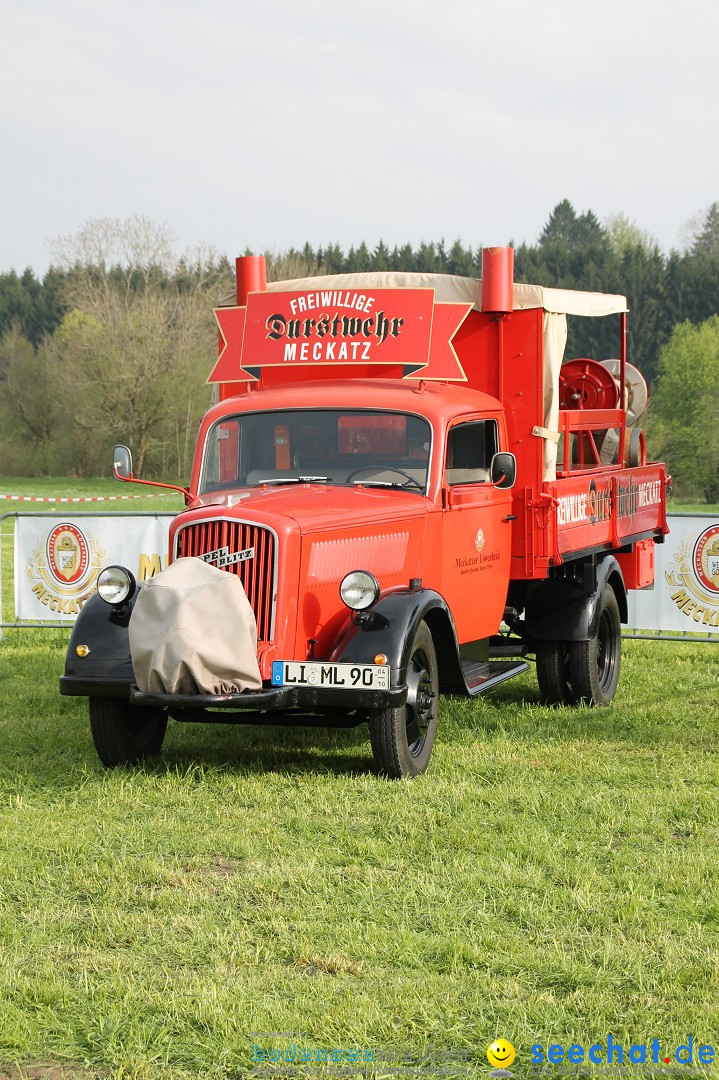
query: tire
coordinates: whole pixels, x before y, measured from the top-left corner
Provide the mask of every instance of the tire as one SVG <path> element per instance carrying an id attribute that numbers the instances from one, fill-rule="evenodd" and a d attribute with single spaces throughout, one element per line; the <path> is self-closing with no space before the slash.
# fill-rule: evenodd
<path id="1" fill-rule="evenodd" d="M 548 705 L 576 705 L 576 697 L 570 680 L 569 663 L 569 643 L 562 641 L 543 641 L 537 643 L 536 653 L 537 676 L 542 702 Z"/>
<path id="2" fill-rule="evenodd" d="M 594 706 L 605 706 L 610 704 L 614 697 L 619 679 L 621 656 L 621 624 L 618 604 L 613 589 L 607 585 L 602 598 L 600 614 L 595 635 L 587 641 L 569 642 L 569 672 L 571 684 L 575 692 L 577 702 Z"/>
<path id="3" fill-rule="evenodd" d="M 106 767 L 135 765 L 145 758 L 160 753 L 167 726 L 167 715 L 162 710 L 131 706 L 125 699 L 113 698 L 91 697 L 89 701 L 90 726 L 94 744 L 101 762 Z"/>
<path id="4" fill-rule="evenodd" d="M 393 779 L 413 778 L 424 773 L 428 765 L 436 734 L 439 680 L 436 653 L 429 628 L 423 621 L 417 629 L 410 652 L 410 657 L 407 669 L 408 699 L 404 706 L 377 711 L 370 714 L 369 723 L 370 737 L 375 764 L 382 774 Z"/>

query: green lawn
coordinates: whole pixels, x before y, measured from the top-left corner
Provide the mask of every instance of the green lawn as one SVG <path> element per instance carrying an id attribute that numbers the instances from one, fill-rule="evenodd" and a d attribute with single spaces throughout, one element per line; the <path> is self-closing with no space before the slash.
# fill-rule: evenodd
<path id="1" fill-rule="evenodd" d="M 124 1080 L 244 1078 L 252 1072 L 253 1045 L 290 1055 L 290 1049 L 402 1051 L 417 1060 L 426 1045 L 467 1060 L 468 1076 L 488 1075 L 486 1046 L 500 1035 L 516 1046 L 515 1076 L 527 1076 L 532 1044 L 605 1043 L 609 1033 L 626 1047 L 659 1038 L 668 1056 L 692 1034 L 696 1044 L 719 1042 L 719 806 L 719 654 L 713 645 L 626 642 L 619 693 L 609 710 L 540 707 L 533 671 L 479 700 L 442 699 L 436 750 L 427 776 L 409 784 L 375 777 L 365 733 L 170 725 L 162 759 L 135 771 L 102 771 L 89 738 L 85 702 L 58 695 L 67 631 L 9 630 L 0 644 L 0 776 L 2 869 L 0 888 L 0 1068 L 54 1063 L 68 1079 L 98 1074 Z M 302 1036 L 262 1038 L 253 1032 L 302 1032 Z M 87 482 L 92 494 L 104 493 L 104 482 Z"/>

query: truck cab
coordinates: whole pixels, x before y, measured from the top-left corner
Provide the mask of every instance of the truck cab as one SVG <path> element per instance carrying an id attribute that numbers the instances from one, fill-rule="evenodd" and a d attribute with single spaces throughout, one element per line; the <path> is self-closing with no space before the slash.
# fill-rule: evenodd
<path id="1" fill-rule="evenodd" d="M 235 564 L 249 595 L 278 596 L 273 605 L 263 612 L 259 632 L 262 676 L 269 677 L 269 664 L 285 650 L 305 658 L 312 642 L 316 656 L 327 658 L 345 613 L 338 605 L 340 583 L 347 573 L 365 568 L 374 574 L 384 595 L 421 579 L 424 587 L 438 590 L 449 603 L 460 638 L 489 637 L 502 619 L 509 581 L 510 494 L 504 470 L 496 478 L 506 486 L 491 483 L 492 463 L 507 441 L 502 407 L 496 400 L 462 388 L 422 384 L 413 387 L 369 380 L 354 387 L 349 408 L 345 383 L 310 383 L 294 388 L 290 396 L 284 387 L 254 392 L 216 406 L 203 421 L 193 473 L 193 488 L 199 496 L 172 524 L 170 540 L 174 558 L 202 554 L 208 542 L 197 533 L 216 512 L 217 551 L 224 549 L 222 524 L 247 518 L 266 529 L 272 546 L 282 549 L 276 587 L 267 588 L 255 581 L 255 559 Z M 466 603 L 466 578 L 472 567 L 489 561 L 492 552 L 491 596 L 480 605 Z M 245 537 L 234 542 L 240 552 L 251 545 Z M 236 554 L 231 551 L 212 560 L 216 566 Z M 290 562 L 283 556 L 286 549 L 298 551 Z"/>

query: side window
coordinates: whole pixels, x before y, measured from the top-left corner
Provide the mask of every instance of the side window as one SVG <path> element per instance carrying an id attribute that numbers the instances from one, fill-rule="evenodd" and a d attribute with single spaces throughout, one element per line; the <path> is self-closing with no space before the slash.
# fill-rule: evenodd
<path id="1" fill-rule="evenodd" d="M 451 429 L 448 437 L 446 467 L 446 478 L 449 485 L 477 483 L 487 483 L 490 479 L 490 466 L 493 455 L 498 452 L 498 428 L 496 420 L 482 420 L 458 424 Z"/>

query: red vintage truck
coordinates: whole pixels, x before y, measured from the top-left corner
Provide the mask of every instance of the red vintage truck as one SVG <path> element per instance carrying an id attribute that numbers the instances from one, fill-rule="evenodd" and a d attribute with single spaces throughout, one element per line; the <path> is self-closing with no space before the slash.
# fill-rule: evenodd
<path id="1" fill-rule="evenodd" d="M 436 731 L 439 693 L 478 695 L 525 669 L 534 656 L 542 699 L 554 704 L 608 705 L 620 678 L 621 623 L 627 619 L 627 590 L 652 586 L 655 546 L 666 534 L 666 466 L 647 462 L 644 436 L 637 423 L 646 399 L 643 379 L 626 361 L 626 298 L 514 284 L 511 248 L 484 250 L 482 281 L 432 274 L 372 273 L 266 283 L 263 258 L 248 256 L 237 261 L 237 294 L 217 310 L 222 350 L 210 380 L 219 385 L 219 399 L 202 420 L 184 509 L 170 524 L 170 560 L 198 558 L 240 579 L 256 620 L 257 687 L 226 693 L 138 687 L 128 638 L 134 606 L 143 587 L 125 567 L 109 567 L 99 575 L 98 594 L 85 603 L 72 633 L 60 692 L 88 696 L 93 738 L 104 765 L 130 764 L 161 748 L 167 720 L 346 726 L 368 723 L 375 766 L 388 777 L 416 777 L 428 766 Z M 617 357 L 598 360 L 564 357 L 568 318 L 609 318 L 617 325 Z M 114 470 L 119 479 L 134 480 L 129 450 L 116 448 Z"/>

